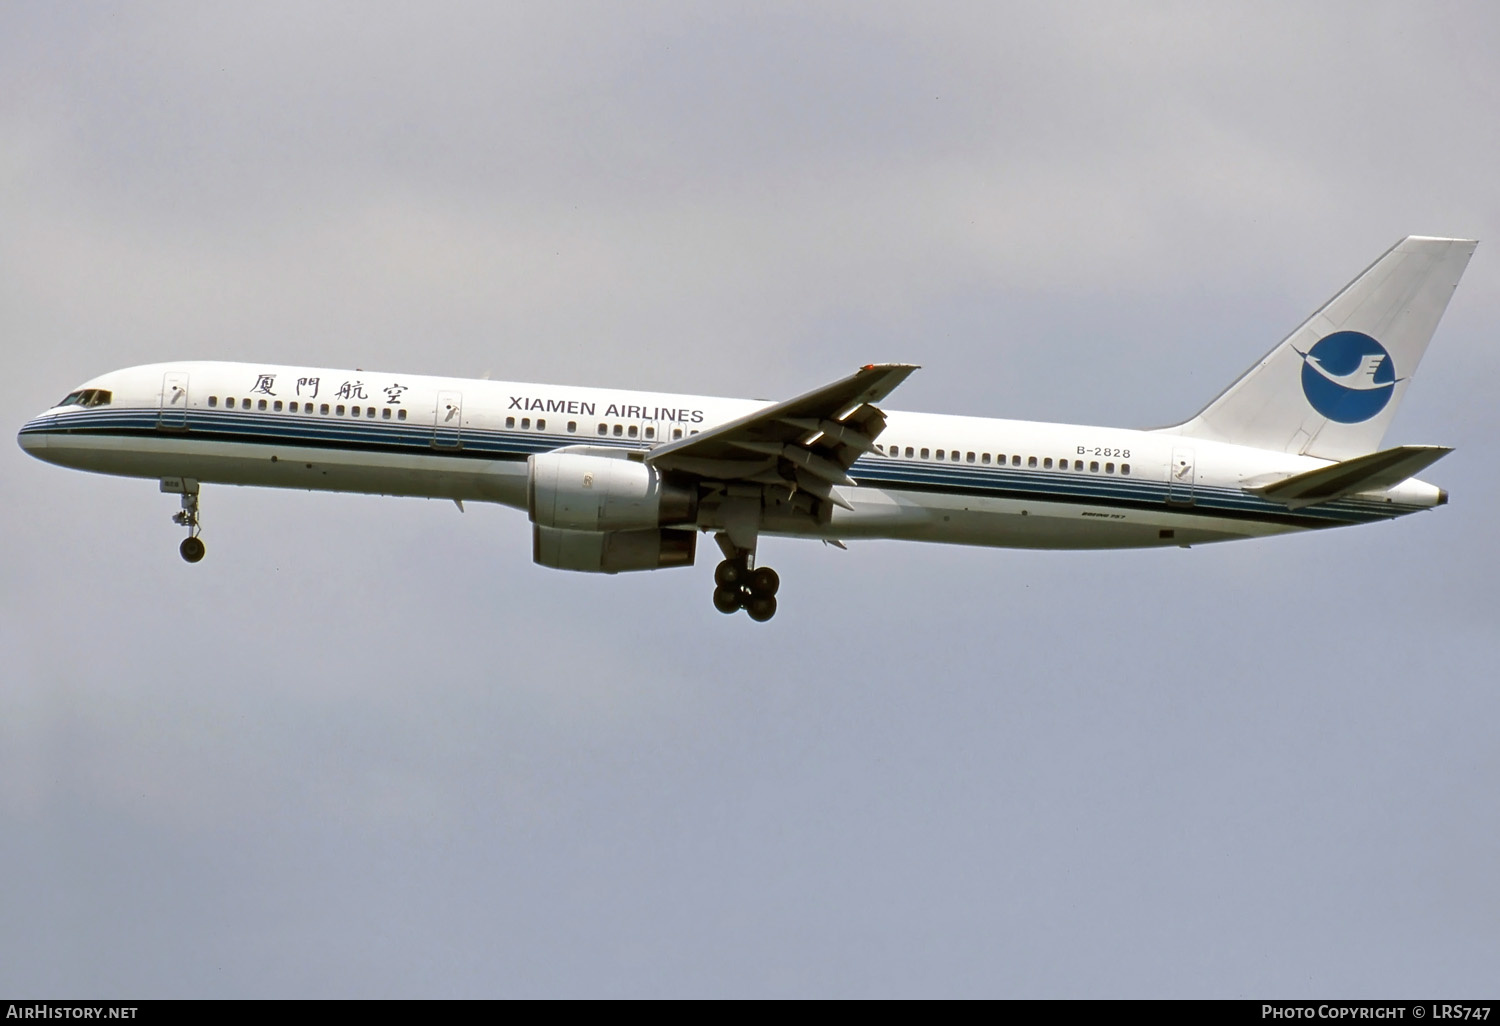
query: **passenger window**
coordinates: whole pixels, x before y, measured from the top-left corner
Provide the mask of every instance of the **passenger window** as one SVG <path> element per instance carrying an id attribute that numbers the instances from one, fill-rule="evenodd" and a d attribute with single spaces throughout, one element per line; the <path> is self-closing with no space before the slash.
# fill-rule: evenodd
<path id="1" fill-rule="evenodd" d="M 263 399 L 258 401 L 257 407 L 259 411 L 265 411 L 267 408 L 267 401 Z"/>
<path id="2" fill-rule="evenodd" d="M 330 412 L 330 405 L 325 403 L 320 405 L 320 415 L 328 415 Z"/>
<path id="3" fill-rule="evenodd" d="M 971 464 L 975 462 L 976 458 L 976 454 L 973 452 L 966 452 L 966 462 Z"/>
<path id="4" fill-rule="evenodd" d="M 338 404 L 336 407 L 336 414 L 339 416 L 344 416 L 346 413 L 346 407 L 342 404 Z"/>
<path id="5" fill-rule="evenodd" d="M 361 416 L 361 407 L 357 406 L 353 406 L 351 409 L 351 414 L 353 417 L 357 417 Z"/>
<path id="6" fill-rule="evenodd" d="M 941 460 L 945 459 L 945 450 L 939 448 L 936 452 L 936 459 Z"/>
<path id="7" fill-rule="evenodd" d="M 241 409 L 245 410 L 249 410 L 251 407 L 251 401 L 249 398 L 241 399 Z"/>
<path id="8" fill-rule="evenodd" d="M 1053 468 L 1053 462 L 1052 458 L 1044 458 L 1043 465 L 1044 469 L 1049 469 L 1049 470 Z"/>
<path id="9" fill-rule="evenodd" d="M 236 405 L 236 400 L 232 397 L 226 398 L 226 408 L 230 409 L 234 409 Z"/>
<path id="10" fill-rule="evenodd" d="M 637 425 L 630 425 L 628 428 L 627 433 L 629 437 L 634 438 L 638 436 L 638 429 Z"/>
<path id="11" fill-rule="evenodd" d="M 522 418 L 520 424 L 521 428 L 525 430 L 529 430 L 531 426 L 530 418 Z"/>
<path id="12" fill-rule="evenodd" d="M 577 426 L 577 421 L 569 421 L 567 425 L 567 431 L 570 433 L 575 433 Z"/>
<path id="13" fill-rule="evenodd" d="M 914 455 L 914 448 L 909 446 L 905 448 L 905 456 L 908 458 L 912 458 Z"/>
<path id="14" fill-rule="evenodd" d="M 372 407 L 367 407 L 365 416 L 366 414 L 367 419 L 371 419 L 375 418 L 377 413 L 376 408 Z"/>
<path id="15" fill-rule="evenodd" d="M 683 429 L 679 428 L 674 428 L 673 433 L 673 440 L 680 440 L 683 436 Z"/>
<path id="16" fill-rule="evenodd" d="M 1099 469 L 1099 463 L 1096 461 L 1091 461 L 1089 467 L 1090 472 L 1098 473 Z"/>
<path id="17" fill-rule="evenodd" d="M 276 400 L 273 405 L 274 411 L 277 412 L 283 412 L 283 401 L 279 400 Z"/>
<path id="18" fill-rule="evenodd" d="M 1018 455 L 1013 455 L 1011 458 L 1011 462 L 1012 466 L 1019 467 L 1021 464 L 1021 457 Z"/>
<path id="19" fill-rule="evenodd" d="M 603 423 L 598 424 L 598 435 L 603 436 L 607 435 L 608 431 L 607 425 Z"/>
<path id="20" fill-rule="evenodd" d="M 950 453 L 950 460 L 953 462 L 960 462 L 960 452 L 957 450 L 952 450 Z"/>
<path id="21" fill-rule="evenodd" d="M 925 459 L 929 458 L 929 448 L 922 448 L 920 451 L 920 458 Z"/>
<path id="22" fill-rule="evenodd" d="M 382 419 L 387 421 L 391 419 L 391 412 L 390 408 L 383 408 L 381 415 Z"/>
<path id="23" fill-rule="evenodd" d="M 645 427 L 645 438 L 649 440 L 655 438 L 655 429 L 651 426 Z"/>
<path id="24" fill-rule="evenodd" d="M 546 427 L 546 423 L 545 419 L 539 419 L 536 424 L 537 430 L 544 431 Z"/>
<path id="25" fill-rule="evenodd" d="M 623 435 L 623 426 L 619 424 L 613 425 L 613 432 L 614 436 L 619 437 Z"/>
<path id="26" fill-rule="evenodd" d="M 515 418 L 507 416 L 505 423 L 505 427 L 508 429 L 513 429 L 515 426 Z"/>
<path id="27" fill-rule="evenodd" d="M 1107 474 L 1111 474 L 1115 473 L 1115 465 L 1112 461 L 1105 464 L 1105 471 Z"/>
<path id="28" fill-rule="evenodd" d="M 1083 468 L 1083 461 L 1079 460 L 1075 460 L 1073 470 L 1082 472 Z"/>
<path id="29" fill-rule="evenodd" d="M 1130 475 L 1130 464 L 1121 464 L 1121 475 Z"/>
<path id="30" fill-rule="evenodd" d="M 1038 464 L 1038 459 L 1034 456 L 1030 456 L 1028 460 L 1027 464 L 1029 468 L 1036 468 Z"/>
<path id="31" fill-rule="evenodd" d="M 208 405 L 210 408 L 217 407 L 218 401 L 217 396 L 210 396 L 208 400 Z"/>
<path id="32" fill-rule="evenodd" d="M 397 419 L 400 421 L 405 421 L 407 418 L 407 410 L 404 408 L 398 410 Z"/>
<path id="33" fill-rule="evenodd" d="M 991 460 L 991 454 L 987 453 L 982 454 L 981 462 L 984 464 L 990 464 Z"/>

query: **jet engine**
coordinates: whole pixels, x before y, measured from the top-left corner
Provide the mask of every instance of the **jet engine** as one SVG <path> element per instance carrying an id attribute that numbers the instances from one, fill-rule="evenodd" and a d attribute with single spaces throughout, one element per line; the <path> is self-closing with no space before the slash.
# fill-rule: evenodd
<path id="1" fill-rule="evenodd" d="M 534 526 L 534 561 L 541 565 L 567 570 L 613 573 L 693 564 L 696 542 L 697 488 L 669 481 L 652 466 L 615 455 L 592 455 L 566 451 L 532 455 L 528 461 L 527 503 Z M 683 524 L 687 529 L 663 529 Z"/>

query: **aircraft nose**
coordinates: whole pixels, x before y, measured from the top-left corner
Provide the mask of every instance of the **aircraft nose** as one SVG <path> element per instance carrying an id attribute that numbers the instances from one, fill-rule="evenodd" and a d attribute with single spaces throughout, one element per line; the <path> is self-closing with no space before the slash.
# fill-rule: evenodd
<path id="1" fill-rule="evenodd" d="M 17 441 L 22 449 L 32 455 L 38 455 L 47 448 L 47 435 L 40 421 L 32 420 L 25 425 L 18 434 Z"/>

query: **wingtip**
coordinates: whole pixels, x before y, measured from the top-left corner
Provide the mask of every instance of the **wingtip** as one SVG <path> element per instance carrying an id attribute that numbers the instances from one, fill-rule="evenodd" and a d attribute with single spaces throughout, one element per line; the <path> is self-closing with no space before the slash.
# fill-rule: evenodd
<path id="1" fill-rule="evenodd" d="M 1410 235 L 1401 241 L 1420 243 L 1440 243 L 1459 244 L 1474 247 L 1478 245 L 1480 240 L 1473 238 Z"/>

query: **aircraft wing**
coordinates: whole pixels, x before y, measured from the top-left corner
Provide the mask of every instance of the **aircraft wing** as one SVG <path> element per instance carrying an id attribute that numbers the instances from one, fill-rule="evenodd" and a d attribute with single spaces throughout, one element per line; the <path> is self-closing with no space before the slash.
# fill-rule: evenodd
<path id="1" fill-rule="evenodd" d="M 914 364 L 867 365 L 850 376 L 784 402 L 773 405 L 707 431 L 659 446 L 648 452 L 644 460 L 661 471 L 675 471 L 718 481 L 742 481 L 769 484 L 790 484 L 841 505 L 847 505 L 831 490 L 834 485 L 854 485 L 847 472 L 857 458 L 870 450 L 886 424 L 884 414 L 875 406 L 917 368 Z"/>

